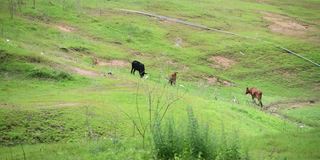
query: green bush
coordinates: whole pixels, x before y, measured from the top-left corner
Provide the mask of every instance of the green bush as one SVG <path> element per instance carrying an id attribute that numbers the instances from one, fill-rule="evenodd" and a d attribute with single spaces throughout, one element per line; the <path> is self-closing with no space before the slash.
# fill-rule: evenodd
<path id="1" fill-rule="evenodd" d="M 156 157 L 159 159 L 174 159 L 175 156 L 180 155 L 183 151 L 183 139 L 181 139 L 172 119 L 170 119 L 167 123 L 164 129 L 161 128 L 161 124 L 159 120 L 156 120 L 153 130 L 152 135 L 153 135 L 153 139 L 155 150 Z"/>
<path id="2" fill-rule="evenodd" d="M 177 127 L 172 119 L 169 119 L 165 125 L 161 125 L 161 121 L 156 117 L 152 132 L 153 144 L 155 157 L 158 159 L 191 159 L 230 160 L 234 160 L 249 159 L 247 155 L 242 157 L 239 146 L 237 141 L 227 142 L 224 136 L 220 137 L 220 141 L 215 137 L 217 137 L 210 129 L 208 125 L 200 125 L 191 108 L 189 108 L 187 112 L 188 114 L 188 120 L 186 125 L 180 125 Z"/>
<path id="3" fill-rule="evenodd" d="M 63 72 L 59 72 L 46 69 L 33 69 L 28 75 L 29 77 L 42 79 L 55 80 L 59 81 L 62 80 L 71 80 L 73 79 L 71 75 L 69 73 Z"/>
<path id="4" fill-rule="evenodd" d="M 215 149 L 215 145 L 213 141 L 209 136 L 209 127 L 208 125 L 204 126 L 199 126 L 198 119 L 194 116 L 193 111 L 190 107 L 188 110 L 188 132 L 187 136 L 186 141 L 188 144 L 190 151 L 191 154 L 193 158 L 210 159 L 214 159 L 215 157 L 216 150 Z"/>

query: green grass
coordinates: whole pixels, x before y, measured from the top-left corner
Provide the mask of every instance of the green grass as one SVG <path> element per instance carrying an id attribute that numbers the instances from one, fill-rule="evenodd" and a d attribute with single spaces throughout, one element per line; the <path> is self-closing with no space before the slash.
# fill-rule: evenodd
<path id="1" fill-rule="evenodd" d="M 236 33 L 245 36 L 256 37 L 288 48 L 319 63 L 319 37 L 320 26 L 318 10 L 320 3 L 315 0 L 293 1 L 282 1 L 268 0 L 261 2 L 248 0 L 218 1 L 204 0 L 195 2 L 191 1 L 149 1 L 143 0 L 129 1 L 125 0 L 119 1 L 89 0 L 75 1 L 37 1 L 34 10 L 31 0 L 25 0 L 23 5 L 15 11 L 13 18 L 9 17 L 8 0 L 0 4 L 0 150 L 0 159 L 22 159 L 24 149 L 27 159 L 114 159 L 152 159 L 155 154 L 149 130 L 144 148 L 138 132 L 133 126 L 132 122 L 123 112 L 129 113 L 134 120 L 139 120 L 136 105 L 137 101 L 142 124 L 147 124 L 149 116 L 149 91 L 154 91 L 150 94 L 152 107 L 156 106 L 158 99 L 160 105 L 164 106 L 177 96 L 182 96 L 181 100 L 174 102 L 164 119 L 172 118 L 176 123 L 183 125 L 187 121 L 186 108 L 190 105 L 199 121 L 209 124 L 216 134 L 226 133 L 230 135 L 236 132 L 241 146 L 241 154 L 245 154 L 247 149 L 251 159 L 318 159 L 320 154 L 316 151 L 319 140 L 319 101 L 312 107 L 289 109 L 285 108 L 279 112 L 292 120 L 285 120 L 260 110 L 257 106 L 251 104 L 251 97 L 244 95 L 245 87 L 254 86 L 263 91 L 263 103 L 267 105 L 279 101 L 292 101 L 304 99 L 319 99 L 319 83 L 320 75 L 319 68 L 303 60 L 282 51 L 266 42 L 240 38 L 220 33 L 202 30 L 171 22 L 161 21 L 149 17 L 121 12 L 120 8 L 146 11 L 181 19 Z M 308 25 L 309 29 L 303 35 L 291 36 L 271 32 L 267 27 L 270 22 L 263 20 L 262 11 L 285 15 L 301 23 Z M 93 56 L 105 61 L 116 59 L 127 63 L 137 59 L 145 64 L 149 79 L 143 79 L 129 74 L 130 66 L 92 66 Z M 229 68 L 222 69 L 212 66 L 213 62 L 207 59 L 217 55 L 231 59 L 235 63 Z M 96 77 L 79 75 L 71 68 L 79 68 L 101 74 L 112 71 L 114 76 Z M 219 84 L 209 84 L 205 77 L 213 76 L 233 82 L 236 86 L 226 86 Z M 178 70 L 177 86 L 172 87 L 167 84 L 167 75 Z M 175 43 L 178 38 L 182 39 L 181 47 L 176 47 Z M 301 128 L 293 122 L 298 121 L 307 125 Z M 71 32 L 62 31 L 61 27 L 71 27 Z M 238 99 L 238 103 L 232 103 L 234 97 Z"/>

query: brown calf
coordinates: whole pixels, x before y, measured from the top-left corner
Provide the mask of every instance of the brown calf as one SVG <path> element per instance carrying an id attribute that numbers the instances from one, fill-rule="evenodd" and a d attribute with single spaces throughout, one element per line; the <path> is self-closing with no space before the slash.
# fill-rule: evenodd
<path id="1" fill-rule="evenodd" d="M 255 87 L 249 89 L 248 86 L 246 89 L 246 93 L 244 94 L 250 94 L 252 97 L 252 99 L 255 103 L 254 98 L 256 98 L 258 100 L 261 107 L 262 109 L 263 105 L 261 100 L 262 98 L 262 91 L 260 91 L 256 88 L 253 88 Z"/>
<path id="2" fill-rule="evenodd" d="M 176 84 L 176 80 L 177 74 L 179 72 L 174 72 L 174 73 L 170 75 L 169 80 L 169 82 L 171 85 L 175 85 Z"/>

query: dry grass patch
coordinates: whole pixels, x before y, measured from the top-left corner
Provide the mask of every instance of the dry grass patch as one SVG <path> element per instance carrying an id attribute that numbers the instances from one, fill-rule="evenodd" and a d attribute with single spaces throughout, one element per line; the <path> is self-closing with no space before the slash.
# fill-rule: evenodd
<path id="1" fill-rule="evenodd" d="M 70 67 L 71 71 L 80 75 L 88 77 L 96 77 L 100 75 L 100 74 L 94 71 L 92 71 L 76 67 L 71 67 L 71 69 Z"/>
<path id="2" fill-rule="evenodd" d="M 229 81 L 221 79 L 221 78 L 213 76 L 207 76 L 209 77 L 204 77 L 204 78 L 207 82 L 209 85 L 217 85 L 230 86 L 234 86 L 235 84 Z"/>
<path id="3" fill-rule="evenodd" d="M 293 19 L 289 17 L 282 15 L 266 12 L 262 12 L 263 16 L 263 19 L 269 22 L 268 28 L 273 32 L 282 34 L 287 35 L 295 36 L 298 35 L 303 35 L 306 31 L 308 29 L 308 25 L 300 23 Z"/>
<path id="4" fill-rule="evenodd" d="M 53 26 L 57 27 L 56 28 L 63 32 L 74 32 L 76 29 L 73 27 L 69 26 L 65 24 L 57 24 Z"/>
<path id="5" fill-rule="evenodd" d="M 108 60 L 110 61 L 97 60 L 97 65 L 100 66 L 116 67 L 128 67 L 130 63 L 126 61 L 120 60 Z"/>
<path id="6" fill-rule="evenodd" d="M 213 56 L 208 59 L 210 62 L 214 62 L 214 64 L 212 64 L 213 67 L 218 68 L 227 69 L 231 67 L 236 63 L 235 61 L 225 57 L 221 56 Z"/>

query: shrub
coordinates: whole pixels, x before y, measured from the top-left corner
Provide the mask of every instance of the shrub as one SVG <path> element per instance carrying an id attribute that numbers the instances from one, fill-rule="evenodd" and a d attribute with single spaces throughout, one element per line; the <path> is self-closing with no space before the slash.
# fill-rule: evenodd
<path id="1" fill-rule="evenodd" d="M 43 79 L 48 79 L 60 81 L 61 80 L 71 80 L 73 79 L 71 75 L 69 73 L 63 72 L 59 72 L 46 69 L 33 69 L 28 75 L 29 77 Z"/>
<path id="2" fill-rule="evenodd" d="M 200 125 L 197 118 L 194 115 L 192 108 L 188 108 L 187 112 L 188 114 L 188 120 L 186 125 L 179 125 L 178 129 L 177 127 L 172 119 L 169 119 L 165 125 L 161 125 L 159 118 L 155 118 L 152 133 L 154 151 L 156 159 L 190 159 L 231 160 L 249 159 L 247 155 L 243 158 L 242 158 L 239 145 L 237 141 L 227 142 L 224 136 L 222 136 L 219 143 L 214 133 L 210 130 L 209 125 Z"/>
<path id="3" fill-rule="evenodd" d="M 204 126 L 199 126 L 197 118 L 194 115 L 192 108 L 188 108 L 188 134 L 186 138 L 186 143 L 187 141 L 190 151 L 190 152 L 193 158 L 210 159 L 214 159 L 215 155 L 215 145 L 211 139 L 209 137 L 209 127 L 208 125 Z"/>
<path id="4" fill-rule="evenodd" d="M 153 138 L 153 142 L 156 156 L 159 159 L 174 159 L 175 156 L 180 155 L 183 151 L 183 142 L 178 133 L 175 127 L 174 122 L 172 119 L 168 120 L 168 121 L 164 129 L 161 128 L 161 122 L 157 119 L 154 126 L 152 134 Z"/>

